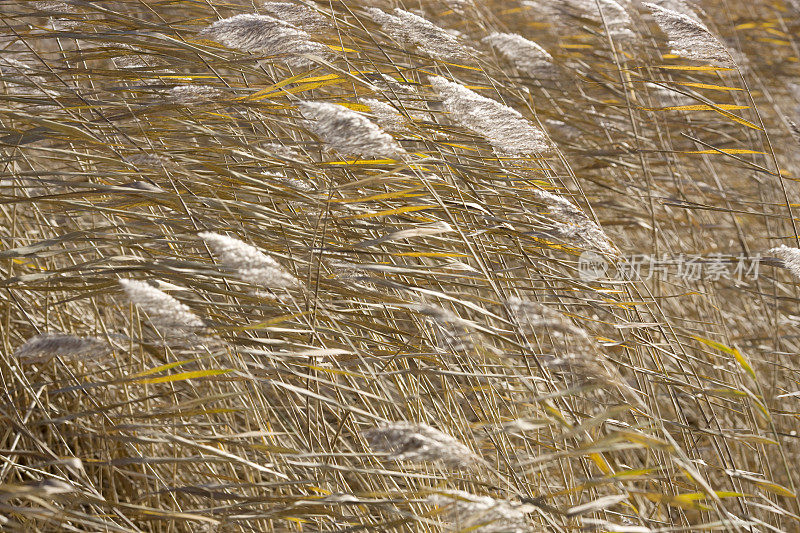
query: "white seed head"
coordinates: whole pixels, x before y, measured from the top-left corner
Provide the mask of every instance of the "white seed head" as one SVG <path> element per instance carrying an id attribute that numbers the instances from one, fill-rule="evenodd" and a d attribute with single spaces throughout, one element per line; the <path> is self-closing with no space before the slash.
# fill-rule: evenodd
<path id="1" fill-rule="evenodd" d="M 128 279 L 119 280 L 130 301 L 145 312 L 154 326 L 160 329 L 164 333 L 180 336 L 184 336 L 189 333 L 204 326 L 203 322 L 192 312 L 190 308 L 173 297 L 143 281 Z"/>
<path id="2" fill-rule="evenodd" d="M 622 40 L 634 38 L 636 36 L 632 30 L 632 20 L 625 7 L 614 0 L 599 0 L 599 6 L 601 11 L 598 11 L 598 15 L 601 21 L 605 22 L 605 28 L 610 36 L 615 39 Z M 593 2 L 594 6 L 594 11 L 598 10 L 597 3 Z"/>
<path id="3" fill-rule="evenodd" d="M 474 343 L 472 338 L 473 328 L 474 324 L 467 320 L 463 319 L 451 311 L 447 309 L 437 306 L 428 304 L 421 304 L 415 307 L 421 313 L 428 317 L 435 328 L 437 344 L 446 349 L 450 349 L 456 351 L 464 351 L 474 349 Z"/>
<path id="4" fill-rule="evenodd" d="M 261 152 L 281 159 L 285 159 L 297 161 L 306 161 L 308 158 L 293 148 L 284 144 L 272 143 L 266 143 L 259 146 Z"/>
<path id="5" fill-rule="evenodd" d="M 447 520 L 459 531 L 473 531 L 481 533 L 525 533 L 532 530 L 527 515 L 534 510 L 533 506 L 506 500 L 497 499 L 487 496 L 480 496 L 458 490 L 453 490 L 446 493 L 435 494 L 427 497 L 425 502 L 443 509 Z"/>
<path id="6" fill-rule="evenodd" d="M 770 249 L 766 252 L 774 255 L 783 261 L 784 267 L 790 271 L 796 278 L 800 279 L 800 248 L 789 247 L 785 245 Z"/>
<path id="7" fill-rule="evenodd" d="M 579 240 L 601 252 L 613 255 L 617 254 L 616 250 L 602 228 L 593 221 L 579 208 L 567 199 L 547 191 L 536 190 L 534 194 L 550 208 L 550 214 L 556 218 L 556 226 L 561 237 L 572 240 Z"/>
<path id="8" fill-rule="evenodd" d="M 650 9 L 655 20 L 658 25 L 668 38 L 672 53 L 688 59 L 706 62 L 717 66 L 736 66 L 727 48 L 710 31 L 702 22 L 683 13 L 651 3 L 646 2 L 642 5 Z"/>
<path id="9" fill-rule="evenodd" d="M 584 329 L 576 326 L 564 314 L 537 302 L 513 297 L 506 300 L 506 305 L 521 335 L 527 339 L 549 339 L 553 352 L 540 355 L 542 365 L 564 376 L 568 380 L 577 380 L 582 382 L 619 383 L 618 374 L 602 355 L 594 350 L 595 343 Z M 534 343 L 528 340 L 528 346 L 533 348 Z"/>
<path id="10" fill-rule="evenodd" d="M 511 297 L 505 302 L 510 313 L 519 326 L 523 334 L 529 334 L 537 330 L 547 329 L 551 334 L 560 335 L 572 335 L 588 342 L 589 336 L 584 330 L 575 326 L 561 313 L 540 303 L 515 297 Z"/>
<path id="11" fill-rule="evenodd" d="M 206 232 L 198 234 L 210 247 L 224 266 L 232 271 L 242 280 L 257 286 L 268 288 L 280 288 L 291 287 L 299 285 L 298 280 L 284 269 L 275 259 L 253 246 L 231 237 L 210 232 Z"/>
<path id="12" fill-rule="evenodd" d="M 390 459 L 398 461 L 425 462 L 439 462 L 448 466 L 459 468 L 477 465 L 483 463 L 469 448 L 451 436 L 425 424 L 398 422 L 371 429 L 365 435 L 369 442 L 372 449 L 381 452 L 388 452 Z"/>
<path id="13" fill-rule="evenodd" d="M 10 57 L 0 57 L 0 89 L 5 85 L 8 89 L 9 93 L 17 95 L 48 96 L 57 96 L 58 92 L 47 88 L 48 84 L 47 80 L 43 77 L 34 74 L 35 70 L 34 67 Z"/>
<path id="14" fill-rule="evenodd" d="M 404 154 L 405 151 L 392 136 L 386 133 L 377 125 L 361 114 L 340 105 L 328 103 L 306 101 L 299 104 L 300 109 L 304 117 L 309 119 L 309 127 L 316 135 L 333 149 L 344 155 L 359 156 L 390 157 Z"/>
<path id="15" fill-rule="evenodd" d="M 24 363 L 28 364 L 45 362 L 57 356 L 74 359 L 79 358 L 94 358 L 101 357 L 111 352 L 111 346 L 106 342 L 96 337 L 81 337 L 60 333 L 45 333 L 30 338 L 14 352 L 14 356 Z"/>
<path id="16" fill-rule="evenodd" d="M 366 8 L 366 13 L 391 37 L 403 45 L 416 46 L 419 51 L 435 59 L 450 61 L 462 61 L 470 58 L 470 49 L 461 43 L 458 38 L 424 18 L 413 13 L 397 8 L 390 15 L 377 8 Z"/>
<path id="17" fill-rule="evenodd" d="M 460 125 L 486 138 L 498 154 L 512 156 L 529 156 L 550 151 L 551 147 L 543 131 L 524 118 L 519 112 L 496 101 L 480 95 L 461 85 L 437 76 L 431 76 L 429 79 L 434 89 L 442 99 L 444 107 L 450 114 L 451 118 Z"/>
<path id="18" fill-rule="evenodd" d="M 406 125 L 406 118 L 392 106 L 386 103 L 373 99 L 365 98 L 360 101 L 370 108 L 370 113 L 374 116 L 377 123 L 381 128 L 387 131 L 401 131 L 405 129 Z"/>
<path id="19" fill-rule="evenodd" d="M 218 88 L 206 85 L 182 85 L 174 87 L 169 90 L 169 99 L 178 103 L 194 103 L 212 100 L 222 97 L 223 92 Z"/>
<path id="20" fill-rule="evenodd" d="M 201 35 L 221 43 L 230 48 L 273 56 L 284 56 L 288 64 L 300 67 L 312 63 L 306 56 L 327 56 L 331 52 L 325 45 L 312 41 L 308 33 L 288 23 L 266 15 L 246 14 L 241 14 L 215 22 L 202 31 Z"/>
<path id="21" fill-rule="evenodd" d="M 664 8 L 680 13 L 689 17 L 698 22 L 702 22 L 698 13 L 696 5 L 685 0 L 655 0 L 652 3 Z"/>
<path id="22" fill-rule="evenodd" d="M 632 22 L 626 8 L 629 1 L 618 2 L 614 0 L 599 0 L 600 6 L 596 0 L 523 0 L 522 5 L 528 7 L 542 19 L 550 21 L 563 30 L 571 30 L 575 25 L 575 18 L 583 18 L 591 20 L 597 24 L 605 23 L 605 27 L 613 39 L 628 39 L 634 36 L 632 29 Z"/>
<path id="23" fill-rule="evenodd" d="M 166 63 L 162 58 L 154 55 L 148 54 L 146 50 L 122 43 L 119 47 L 122 50 L 126 51 L 126 53 L 113 58 L 114 63 L 117 68 L 124 69 L 135 69 L 145 68 L 159 70 L 164 70 Z"/>
<path id="24" fill-rule="evenodd" d="M 551 74 L 553 70 L 552 57 L 546 50 L 536 43 L 517 34 L 507 33 L 493 33 L 483 39 L 484 42 L 492 46 L 521 72 L 535 78 Z"/>
<path id="25" fill-rule="evenodd" d="M 288 2 L 269 1 L 261 4 L 261 9 L 271 16 L 303 30 L 312 33 L 322 31 L 330 27 L 332 23 L 324 16 L 307 6 Z"/>

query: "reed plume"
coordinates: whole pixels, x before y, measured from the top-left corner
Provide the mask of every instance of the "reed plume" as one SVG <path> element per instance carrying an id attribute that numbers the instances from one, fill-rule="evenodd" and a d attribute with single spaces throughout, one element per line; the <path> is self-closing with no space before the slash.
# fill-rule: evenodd
<path id="1" fill-rule="evenodd" d="M 294 276 L 289 273 L 274 259 L 257 248 L 235 238 L 211 232 L 204 232 L 199 235 L 211 248 L 224 266 L 242 280 L 253 285 L 268 288 L 286 288 L 298 286 L 299 282 Z"/>
<path id="2" fill-rule="evenodd" d="M 56 357 L 63 357 L 69 359 L 95 359 L 109 354 L 112 348 L 107 342 L 95 337 L 81 337 L 60 333 L 46 333 L 32 337 L 14 351 L 14 356 L 24 364 L 44 363 Z"/>
<path id="3" fill-rule="evenodd" d="M 331 51 L 323 44 L 312 41 L 310 35 L 286 22 L 267 15 L 247 14 L 240 14 L 213 23 L 201 32 L 201 36 L 220 42 L 227 47 L 255 53 L 281 57 L 292 66 L 303 67 L 313 63 L 312 57 L 328 57 Z"/>
<path id="4" fill-rule="evenodd" d="M 655 20 L 668 39 L 671 53 L 690 59 L 724 67 L 736 66 L 727 48 L 702 22 L 686 14 L 651 3 L 645 1 L 642 5 L 649 8 Z"/>
<path id="5" fill-rule="evenodd" d="M 366 8 L 366 13 L 374 21 L 379 24 L 384 31 L 401 45 L 414 46 L 422 53 L 434 58 L 449 61 L 465 61 L 470 59 L 470 49 L 462 44 L 458 38 L 419 15 L 397 8 L 390 15 L 377 8 Z"/>
<path id="6" fill-rule="evenodd" d="M 444 107 L 450 114 L 450 118 L 462 126 L 486 138 L 499 154 L 508 156 L 531 157 L 551 150 L 551 146 L 543 131 L 524 118 L 519 112 L 496 101 L 478 94 L 462 85 L 438 76 L 431 76 L 429 80 L 433 88 L 442 100 Z"/>
<path id="7" fill-rule="evenodd" d="M 310 34 L 327 30 L 331 27 L 331 23 L 329 19 L 315 10 L 305 5 L 287 2 L 272 1 L 268 1 L 263 3 L 259 6 L 261 10 L 265 11 L 268 15 L 298 28 Z"/>
<path id="8" fill-rule="evenodd" d="M 475 467 L 484 462 L 466 446 L 453 437 L 425 424 L 402 422 L 397 422 L 370 429 L 365 435 L 371 447 L 375 451 L 389 453 L 388 458 L 397 461 L 424 462 L 434 462 L 455 468 Z"/>
<path id="9" fill-rule="evenodd" d="M 782 260 L 784 268 L 788 270 L 798 279 L 800 279 L 800 248 L 794 248 L 782 244 L 778 247 L 770 249 L 767 253 L 775 256 Z"/>
<path id="10" fill-rule="evenodd" d="M 546 50 L 536 43 L 517 34 L 505 33 L 493 33 L 483 38 L 483 42 L 491 45 L 520 71 L 534 78 L 548 77 L 553 75 L 553 58 Z"/>
<path id="11" fill-rule="evenodd" d="M 172 336 L 184 336 L 204 327 L 204 323 L 192 312 L 190 308 L 173 297 L 143 281 L 128 279 L 120 279 L 119 282 L 131 302 L 144 311 L 152 324 L 162 332 Z"/>
<path id="12" fill-rule="evenodd" d="M 308 127 L 331 148 L 343 155 L 358 156 L 389 157 L 403 155 L 405 151 L 392 136 L 383 131 L 380 127 L 361 114 L 343 106 L 329 103 L 304 101 L 300 103 L 299 107 L 304 117 L 308 119 Z"/>
<path id="13" fill-rule="evenodd" d="M 506 500 L 496 499 L 489 496 L 481 496 L 458 490 L 429 495 L 425 502 L 440 508 L 444 513 L 445 518 L 456 531 L 476 531 L 482 533 L 524 533 L 530 531 L 532 526 L 526 515 L 536 510 L 532 505 Z"/>

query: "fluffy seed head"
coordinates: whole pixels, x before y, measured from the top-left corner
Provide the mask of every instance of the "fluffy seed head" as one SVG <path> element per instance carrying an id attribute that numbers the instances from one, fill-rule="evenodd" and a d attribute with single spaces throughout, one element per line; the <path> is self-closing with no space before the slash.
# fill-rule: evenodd
<path id="1" fill-rule="evenodd" d="M 395 108 L 388 104 L 374 99 L 365 98 L 361 101 L 370 108 L 370 113 L 374 116 L 376 121 L 380 127 L 387 131 L 401 131 L 405 129 L 406 120 L 404 116 L 398 112 Z"/>
<path id="2" fill-rule="evenodd" d="M 575 27 L 575 18 L 590 19 L 597 24 L 605 23 L 605 27 L 613 39 L 628 39 L 635 36 L 631 29 L 632 21 L 623 3 L 615 0 L 599 0 L 599 10 L 597 0 L 523 0 L 522 5 L 531 8 L 541 19 L 550 21 L 563 30 L 570 30 Z"/>
<path id="3" fill-rule="evenodd" d="M 774 255 L 783 261 L 784 267 L 790 271 L 796 278 L 800 279 L 800 248 L 789 247 L 785 245 L 770 249 L 766 252 Z"/>
<path id="4" fill-rule="evenodd" d="M 325 17 L 316 11 L 304 5 L 287 2 L 269 1 L 261 4 L 261 9 L 273 17 L 290 24 L 307 32 L 317 32 L 325 30 L 331 26 L 330 21 Z"/>
<path id="5" fill-rule="evenodd" d="M 202 31 L 201 35 L 221 43 L 228 47 L 245 51 L 276 56 L 286 56 L 287 63 L 299 67 L 308 65 L 312 62 L 302 55 L 328 56 L 329 49 L 321 43 L 313 42 L 308 33 L 287 23 L 267 15 L 241 14 L 215 22 Z"/>
<path id="6" fill-rule="evenodd" d="M 14 352 L 14 356 L 26 364 L 46 362 L 55 357 L 59 356 L 69 358 L 96 358 L 106 355 L 111 351 L 111 347 L 103 340 L 93 337 L 81 337 L 60 333 L 48 333 L 37 335 L 29 339 Z"/>
<path id="7" fill-rule="evenodd" d="M 551 334 L 562 335 L 572 335 L 586 341 L 590 340 L 587 333 L 573 324 L 563 315 L 557 311 L 537 302 L 514 297 L 510 297 L 506 302 L 509 312 L 521 328 L 523 334 L 528 334 L 538 330 L 547 329 Z"/>
<path id="8" fill-rule="evenodd" d="M 535 78 L 552 74 L 553 68 L 552 57 L 546 50 L 536 43 L 517 34 L 507 33 L 493 33 L 481 40 L 493 47 L 520 71 Z"/>
<path id="9" fill-rule="evenodd" d="M 461 85 L 437 76 L 431 76 L 429 79 L 434 89 L 443 100 L 444 107 L 450 114 L 451 118 L 462 126 L 486 138 L 498 154 L 510 156 L 528 156 L 549 151 L 551 147 L 543 131 L 525 119 L 519 112 L 496 101 L 480 95 Z"/>
<path id="10" fill-rule="evenodd" d="M 206 85 L 182 85 L 173 87 L 169 91 L 169 99 L 178 103 L 194 103 L 213 100 L 222 96 L 222 92 L 217 88 Z"/>
<path id="11" fill-rule="evenodd" d="M 710 31 L 703 23 L 683 13 L 651 3 L 645 2 L 644 6 L 650 9 L 656 22 L 663 32 L 667 35 L 671 49 L 671 53 L 693 60 L 701 61 L 720 66 L 736 66 L 727 49 Z"/>
<path id="12" fill-rule="evenodd" d="M 343 155 L 384 157 L 400 155 L 406 152 L 390 135 L 386 133 L 377 125 L 361 114 L 357 112 L 336 104 L 316 102 L 302 102 L 299 106 L 303 116 L 309 120 L 309 126 L 312 131 L 332 148 Z"/>
<path id="13" fill-rule="evenodd" d="M 436 336 L 439 345 L 445 348 L 457 351 L 471 350 L 474 346 L 472 335 L 473 332 L 469 321 L 463 319 L 451 311 L 434 305 L 422 304 L 416 307 L 418 311 L 428 317 L 435 328 Z"/>
<path id="14" fill-rule="evenodd" d="M 206 232 L 198 234 L 211 248 L 218 257 L 224 266 L 232 271 L 242 280 L 255 285 L 268 288 L 281 288 L 297 286 L 299 282 L 296 278 L 284 270 L 282 266 L 274 259 L 253 246 L 231 237 L 210 232 Z"/>
<path id="15" fill-rule="evenodd" d="M 6 86 L 10 94 L 41 96 L 43 95 L 50 96 L 54 96 L 59 93 L 51 89 L 47 89 L 48 83 L 45 78 L 34 74 L 35 70 L 32 66 L 17 60 L 10 57 L 0 57 L 0 88 Z"/>
<path id="16" fill-rule="evenodd" d="M 478 496 L 464 491 L 454 490 L 447 493 L 435 494 L 427 497 L 426 502 L 444 510 L 446 519 L 453 524 L 456 530 L 463 531 L 474 531 L 482 533 L 522 533 L 531 531 L 531 525 L 526 515 L 534 510 L 532 506 L 506 500 L 497 499 L 487 496 Z"/>
<path id="17" fill-rule="evenodd" d="M 404 10 L 396 8 L 391 15 L 377 8 L 367 8 L 365 12 L 386 32 L 400 44 L 416 46 L 419 51 L 435 59 L 450 61 L 462 61 L 470 58 L 470 49 L 462 44 L 456 37 L 424 18 Z"/>
<path id="18" fill-rule="evenodd" d="M 687 16 L 700 23 L 701 21 L 695 6 L 691 3 L 684 0 L 656 0 L 652 3 L 664 8 L 677 12 Z"/>
<path id="19" fill-rule="evenodd" d="M 161 328 L 163 333 L 169 333 L 178 336 L 183 336 L 204 326 L 203 322 L 192 312 L 190 308 L 173 297 L 167 294 L 143 281 L 122 278 L 119 282 L 131 302 L 146 312 L 152 324 L 157 328 Z"/>
<path id="20" fill-rule="evenodd" d="M 566 239 L 582 241 L 591 247 L 603 253 L 614 255 L 618 253 L 601 227 L 593 221 L 579 208 L 566 199 L 550 192 L 536 190 L 535 194 L 539 199 L 547 204 L 550 209 L 550 214 L 556 218 L 559 236 Z"/>
<path id="21" fill-rule="evenodd" d="M 555 310 L 539 303 L 514 297 L 506 300 L 506 306 L 523 336 L 530 339 L 534 337 L 547 338 L 550 342 L 553 352 L 541 356 L 541 363 L 553 371 L 564 375 L 567 380 L 576 380 L 583 382 L 619 383 L 618 375 L 602 356 L 593 350 L 594 342 L 586 331 L 574 325 L 566 316 Z M 533 342 L 529 342 L 529 346 L 533 348 Z"/>
<path id="22" fill-rule="evenodd" d="M 466 446 L 451 436 L 425 424 L 419 424 L 404 422 L 397 422 L 369 430 L 365 435 L 372 449 L 381 452 L 388 452 L 391 459 L 398 461 L 425 462 L 438 462 L 454 468 L 461 468 L 475 465 L 484 462 Z"/>
<path id="23" fill-rule="evenodd" d="M 630 39 L 636 36 L 631 28 L 632 26 L 632 21 L 626 9 L 619 3 L 614 0 L 599 0 L 599 6 L 602 11 L 602 16 L 600 20 L 605 22 L 605 27 L 612 38 L 617 39 Z M 597 5 L 595 2 L 593 10 L 597 11 Z"/>

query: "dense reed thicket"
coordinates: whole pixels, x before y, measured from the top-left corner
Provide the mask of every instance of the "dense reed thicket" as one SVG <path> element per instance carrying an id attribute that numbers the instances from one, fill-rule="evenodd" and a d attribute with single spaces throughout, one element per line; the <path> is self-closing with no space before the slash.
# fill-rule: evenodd
<path id="1" fill-rule="evenodd" d="M 797 223 L 800 159 L 800 4 L 785 0 L 486 0 L 223 2 L 207 0 L 13 1 L 0 2 L 0 529 L 7 531 L 366 531 L 555 532 L 800 531 L 798 423 L 800 419 L 800 254 Z"/>

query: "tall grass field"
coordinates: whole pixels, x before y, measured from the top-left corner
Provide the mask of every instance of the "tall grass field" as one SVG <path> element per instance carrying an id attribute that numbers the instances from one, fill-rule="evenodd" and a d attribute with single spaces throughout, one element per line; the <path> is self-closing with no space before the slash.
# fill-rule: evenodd
<path id="1" fill-rule="evenodd" d="M 0 0 L 0 532 L 368 532 L 562 533 L 800 532 L 800 2 L 791 0 L 312 0 Z"/>

